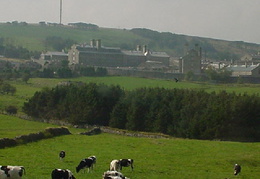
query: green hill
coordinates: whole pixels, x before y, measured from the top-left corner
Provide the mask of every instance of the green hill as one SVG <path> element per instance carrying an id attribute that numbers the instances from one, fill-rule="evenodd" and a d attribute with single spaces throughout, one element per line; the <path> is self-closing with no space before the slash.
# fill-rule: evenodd
<path id="1" fill-rule="evenodd" d="M 159 32 L 146 29 L 133 29 L 129 30 L 123 29 L 100 28 L 94 29 L 86 29 L 74 28 L 70 26 L 54 26 L 34 24 L 25 24 L 0 23 L 0 29 L 1 33 L 0 38 L 5 39 L 5 43 L 23 47 L 33 51 L 53 50 L 52 48 L 44 43 L 47 37 L 59 37 L 63 39 L 70 39 L 75 41 L 78 43 L 88 43 L 92 39 L 101 39 L 104 46 L 111 47 L 119 47 L 123 49 L 131 50 L 135 49 L 137 45 L 148 45 L 148 48 L 154 51 L 164 51 L 173 57 L 180 57 L 185 53 L 185 49 L 192 49 L 196 43 L 197 44 L 202 47 L 203 58 L 209 59 L 222 60 L 226 59 L 228 60 L 235 59 L 235 60 L 248 53 L 257 53 L 260 48 L 260 44 L 248 43 L 240 41 L 229 41 L 198 37 L 175 34 L 167 32 Z"/>

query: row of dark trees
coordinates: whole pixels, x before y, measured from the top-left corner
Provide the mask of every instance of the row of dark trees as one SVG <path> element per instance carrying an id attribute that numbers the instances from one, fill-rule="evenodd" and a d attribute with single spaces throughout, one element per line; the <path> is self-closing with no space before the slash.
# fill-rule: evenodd
<path id="1" fill-rule="evenodd" d="M 56 36 L 49 36 L 47 37 L 46 37 L 44 42 L 46 47 L 51 47 L 55 50 L 60 51 L 64 50 L 68 51 L 71 47 L 72 45 L 76 43 L 76 41 L 71 39 L 64 39 L 60 37 Z"/>
<path id="2" fill-rule="evenodd" d="M 17 69 L 11 62 L 7 61 L 0 60 L 0 79 L 6 80 L 22 78 L 22 81 L 28 82 L 29 78 L 35 77 L 46 78 L 69 78 L 81 76 L 93 76 L 91 77 L 98 76 L 107 76 L 108 73 L 106 68 L 101 67 L 85 66 L 80 67 L 71 69 L 68 65 L 68 61 L 64 60 L 62 65 L 56 66 L 51 66 L 42 70 L 41 71 L 41 67 L 38 63 L 34 62 L 21 63 Z"/>
<path id="3" fill-rule="evenodd" d="M 29 101 L 25 103 L 23 108 L 24 112 L 33 117 L 49 119 L 65 120 L 71 123 L 76 124 L 104 125 L 124 129 L 139 131 L 158 132 L 168 134 L 177 137 L 201 139 L 238 140 L 243 141 L 260 141 L 260 98 L 258 95 L 236 94 L 223 91 L 219 93 L 207 93 L 203 91 L 176 89 L 152 88 L 143 88 L 130 91 L 125 91 L 118 86 L 109 86 L 102 84 L 97 84 L 92 83 L 78 85 L 60 86 L 50 89 L 45 89 L 36 93 Z"/>
<path id="4" fill-rule="evenodd" d="M 25 48 L 21 47 L 22 46 L 17 47 L 12 45 L 0 45 L 0 54 L 4 56 L 5 57 L 9 58 L 26 59 L 30 59 L 32 57 L 39 57 L 39 55 L 40 53 L 35 51 L 35 52 L 30 51 Z"/>
<path id="5" fill-rule="evenodd" d="M 29 51 L 28 49 L 21 46 L 15 46 L 13 42 L 8 42 L 13 40 L 5 38 L 0 38 L 0 55 L 1 55 L 8 58 L 26 59 L 31 59 L 31 57 L 38 59 L 40 56 L 41 52 L 37 51 Z M 68 51 L 72 45 L 76 43 L 77 42 L 71 39 L 64 39 L 60 37 L 56 36 L 48 36 L 44 41 L 45 46 L 49 48 L 51 48 L 57 51 L 61 51 L 64 50 Z"/>

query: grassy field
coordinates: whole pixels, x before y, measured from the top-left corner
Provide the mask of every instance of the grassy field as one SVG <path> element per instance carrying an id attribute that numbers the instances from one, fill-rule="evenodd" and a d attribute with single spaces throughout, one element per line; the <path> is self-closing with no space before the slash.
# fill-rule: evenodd
<path id="1" fill-rule="evenodd" d="M 74 129 L 71 135 L 52 138 L 10 148 L 0 149 L 0 157 L 1 165 L 23 165 L 26 169 L 26 178 L 33 179 L 43 179 L 50 178 L 51 171 L 55 168 L 67 168 L 71 170 L 77 179 L 84 178 L 89 178 L 96 179 L 101 178 L 103 172 L 109 168 L 110 161 L 114 159 L 127 158 L 134 158 L 134 171 L 132 172 L 130 168 L 124 168 L 122 172 L 124 175 L 133 179 L 169 179 L 173 178 L 182 179 L 207 179 L 232 178 L 255 179 L 260 175 L 260 143 L 254 143 L 225 142 L 217 141 L 206 141 L 182 139 L 156 139 L 129 137 L 103 133 L 99 135 L 91 136 L 78 135 L 79 129 Z M 3 120 L 2 114 L 0 120 L 1 132 L 1 137 L 18 135 L 18 134 L 37 131 L 49 126 L 49 124 L 42 124 L 15 118 L 16 119 L 7 118 Z M 96 155 L 97 159 L 97 163 L 92 173 L 75 172 L 75 168 L 82 159 L 91 155 Z M 242 168 L 242 173 L 238 176 L 233 176 L 233 165 L 237 163 L 241 164 Z M 63 162 L 59 160 L 58 155 L 60 150 L 65 150 L 67 155 Z M 8 124 L 5 124 L 8 119 L 12 124 L 20 127 L 12 127 Z"/>
<path id="2" fill-rule="evenodd" d="M 77 134 L 83 130 L 79 129 L 70 128 L 72 135 L 53 138 L 5 149 L 0 149 L 0 165 L 24 165 L 26 168 L 26 178 L 33 179 L 43 179 L 50 178 L 50 174 L 53 168 L 68 168 L 75 174 L 76 178 L 101 178 L 103 172 L 107 170 L 112 159 L 131 158 L 135 160 L 134 164 L 135 168 L 133 172 L 128 168 L 123 168 L 123 173 L 127 176 L 133 179 L 166 179 L 170 178 L 205 179 L 233 178 L 254 179 L 259 177 L 260 173 L 260 143 L 249 143 L 214 141 L 206 141 L 182 139 L 155 139 L 128 137 L 103 133 L 95 136 L 85 136 Z M 253 94 L 259 92 L 259 85 L 216 85 L 184 82 L 176 83 L 172 81 L 125 77 L 111 77 L 93 78 L 86 77 L 82 78 L 70 79 L 72 81 L 93 82 L 118 85 L 127 90 L 131 90 L 142 87 L 162 87 L 167 88 L 202 89 L 209 92 L 223 90 L 230 92 Z M 44 79 L 35 78 L 29 80 L 28 84 L 18 81 L 12 83 L 17 89 L 17 93 L 13 96 L 7 95 L 2 95 L 0 99 L 0 107 L 3 108 L 8 104 L 12 104 L 21 107 L 24 101 L 30 97 L 37 91 L 45 87 L 54 87 L 59 81 L 67 81 L 69 79 Z M 46 128 L 56 126 L 49 124 L 22 120 L 15 117 L 0 115 L 0 138 L 7 137 L 13 138 L 18 135 L 40 131 Z M 92 173 L 75 173 L 75 168 L 81 159 L 92 155 L 97 155 L 97 165 Z M 242 173 L 238 176 L 233 176 L 233 166 L 236 162 L 242 165 Z M 59 160 L 58 154 L 61 149 L 67 151 L 67 156 L 63 162 Z"/>
<path id="3" fill-rule="evenodd" d="M 51 124 L 37 122 L 22 120 L 16 117 L 5 115 L 0 114 L 0 138 L 8 137 L 9 138 L 14 138 L 15 136 L 27 134 L 31 133 L 35 133 L 48 127 L 54 127 L 54 125 L 49 125 Z"/>

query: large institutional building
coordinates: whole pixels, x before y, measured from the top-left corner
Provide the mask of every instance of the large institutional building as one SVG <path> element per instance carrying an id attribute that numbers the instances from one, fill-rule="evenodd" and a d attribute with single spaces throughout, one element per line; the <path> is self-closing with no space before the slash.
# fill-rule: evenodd
<path id="1" fill-rule="evenodd" d="M 142 46 L 138 45 L 136 50 L 130 51 L 122 50 L 118 48 L 105 47 L 101 45 L 101 40 L 91 40 L 90 44 L 74 45 L 72 47 L 68 53 L 68 59 L 70 64 L 79 65 L 93 66 L 114 67 L 137 67 L 145 63 L 155 63 L 153 62 L 159 63 L 167 67 L 169 66 L 169 62 L 170 56 L 163 52 L 153 52 L 148 50 L 146 46 Z"/>

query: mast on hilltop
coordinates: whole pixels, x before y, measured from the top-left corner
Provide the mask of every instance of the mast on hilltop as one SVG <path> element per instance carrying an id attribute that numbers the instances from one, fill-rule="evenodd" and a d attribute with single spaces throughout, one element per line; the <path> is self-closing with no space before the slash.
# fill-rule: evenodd
<path id="1" fill-rule="evenodd" d="M 60 26 L 62 23 L 62 0 L 60 0 Z"/>

